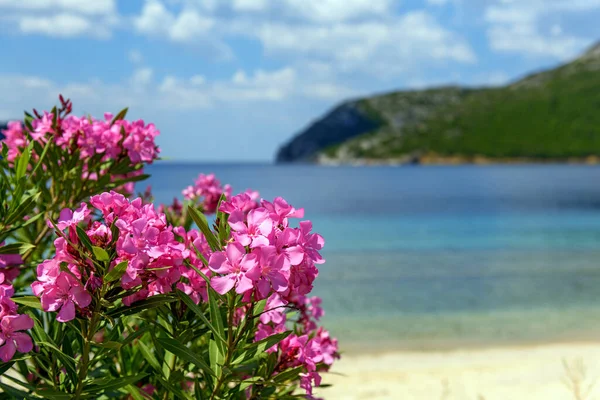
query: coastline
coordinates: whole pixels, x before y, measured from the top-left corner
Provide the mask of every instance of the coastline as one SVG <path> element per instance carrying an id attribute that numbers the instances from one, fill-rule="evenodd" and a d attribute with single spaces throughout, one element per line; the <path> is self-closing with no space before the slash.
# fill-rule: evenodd
<path id="1" fill-rule="evenodd" d="M 437 165 L 441 166 L 448 165 L 527 165 L 538 164 L 542 165 L 553 164 L 566 165 L 570 164 L 577 165 L 596 165 L 600 164 L 600 156 L 592 155 L 585 157 L 553 158 L 511 157 L 503 158 L 492 158 L 480 155 L 468 156 L 459 155 L 451 156 L 444 156 L 432 153 L 428 153 L 423 155 L 409 155 L 397 158 L 385 159 L 361 158 L 352 158 L 346 159 L 330 158 L 322 154 L 317 157 L 314 164 L 322 166 L 378 166 Z"/>
<path id="2" fill-rule="evenodd" d="M 323 383 L 334 386 L 319 389 L 315 395 L 329 399 L 354 400 L 364 399 L 443 400 L 530 400 L 577 399 L 574 395 L 575 390 L 585 391 L 591 385 L 600 379 L 600 338 L 595 342 L 570 342 L 514 345 L 498 347 L 458 349 L 443 351 L 391 351 L 379 353 L 347 354 L 333 366 L 331 373 L 324 375 Z M 600 387 L 593 386 L 588 396 L 578 398 L 585 399 L 600 395 Z"/>

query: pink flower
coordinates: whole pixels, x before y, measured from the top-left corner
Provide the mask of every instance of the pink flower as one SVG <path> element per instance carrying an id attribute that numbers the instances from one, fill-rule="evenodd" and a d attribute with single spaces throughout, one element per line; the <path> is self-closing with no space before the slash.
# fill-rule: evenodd
<path id="1" fill-rule="evenodd" d="M 258 197 L 258 192 L 253 192 L 249 190 L 244 193 L 239 194 L 233 197 L 227 201 L 222 202 L 220 207 L 220 211 L 229 214 L 231 214 L 236 211 L 240 211 L 246 215 L 249 211 L 258 207 L 258 203 L 256 201 Z"/>
<path id="2" fill-rule="evenodd" d="M 33 348 L 33 344 L 29 335 L 21 331 L 27 330 L 33 328 L 34 322 L 28 315 L 5 315 L 0 322 L 0 359 L 4 362 L 11 360 L 17 350 L 22 353 L 29 353 Z"/>
<path id="3" fill-rule="evenodd" d="M 4 276 L 5 281 L 11 281 L 15 279 L 20 273 L 18 268 L 15 267 L 22 265 L 23 263 L 22 257 L 18 254 L 0 254 L 0 271 Z M 4 246 L 4 242 L 0 242 L 0 247 Z"/>
<path id="4" fill-rule="evenodd" d="M 48 133 L 53 133 L 53 126 L 52 128 L 53 120 L 53 114 L 45 112 L 41 119 L 39 119 L 32 121 L 32 126 L 34 129 L 34 131 L 30 133 L 32 138 L 37 141 L 44 137 Z"/>
<path id="5" fill-rule="evenodd" d="M 267 237 L 271 232 L 273 228 L 273 222 L 270 218 L 269 214 L 265 208 L 259 208 L 249 212 L 247 216 L 247 223 L 244 213 L 241 211 L 235 211 L 229 216 L 228 221 L 229 224 L 234 233 L 233 235 L 237 242 L 244 246 L 256 247 L 269 245 L 269 240 Z"/>
<path id="6" fill-rule="evenodd" d="M 313 386 L 319 386 L 321 383 L 321 376 L 316 372 L 310 372 L 304 373 L 299 374 L 301 379 L 300 382 L 300 387 L 304 389 L 309 399 L 313 398 Z"/>
<path id="7" fill-rule="evenodd" d="M 252 289 L 254 280 L 258 278 L 259 270 L 256 255 L 252 254 L 246 254 L 244 247 L 238 243 L 231 243 L 227 245 L 225 252 L 217 252 L 212 254 L 209 261 L 209 266 L 211 270 L 225 276 L 214 276 L 211 280 L 211 285 L 219 294 L 225 294 L 235 286 L 235 289 L 238 294 L 242 294 Z"/>
<path id="8" fill-rule="evenodd" d="M 286 318 L 283 307 L 287 304 L 282 300 L 280 295 L 274 292 L 267 300 L 264 311 L 260 316 L 260 320 L 262 324 L 267 324 L 271 322 L 276 325 L 280 325 L 285 323 Z"/>
<path id="9" fill-rule="evenodd" d="M 269 246 L 256 248 L 253 253 L 256 254 L 259 264 L 260 275 L 256 284 L 259 296 L 257 297 L 260 299 L 266 298 L 270 294 L 271 288 L 276 292 L 283 292 L 287 290 L 290 265 L 284 262 L 285 258 L 277 256 L 275 247 Z"/>
<path id="10" fill-rule="evenodd" d="M 73 276 L 65 272 L 61 272 L 53 283 L 44 288 L 41 298 L 42 308 L 46 311 L 59 311 L 57 317 L 57 321 L 62 322 L 66 322 L 75 319 L 75 305 L 84 308 L 90 304 L 92 299 L 90 294 L 84 288 Z"/>
<path id="11" fill-rule="evenodd" d="M 205 175 L 201 173 L 196 180 L 194 186 L 188 186 L 182 193 L 185 199 L 192 200 L 200 200 L 202 203 L 204 213 L 211 214 L 215 212 L 221 195 L 225 194 L 228 198 L 231 194 L 231 187 L 228 185 L 222 186 L 219 180 L 215 178 L 214 174 Z"/>
<path id="12" fill-rule="evenodd" d="M 7 157 L 8 161 L 14 161 L 21 151 L 18 150 L 24 148 L 28 144 L 25 136 L 21 122 L 17 121 L 12 121 L 7 124 L 7 129 L 2 131 L 5 137 L 2 141 L 6 144 L 9 150 Z"/>
<path id="13" fill-rule="evenodd" d="M 274 230 L 270 239 L 271 243 L 274 243 L 277 255 L 287 270 L 292 265 L 298 265 L 304 260 L 304 250 L 301 246 L 297 244 L 300 230 L 291 228 L 286 228 L 282 231 L 278 230 Z"/>
<path id="14" fill-rule="evenodd" d="M 87 203 L 81 203 L 80 207 L 75 211 L 68 208 L 63 209 L 60 213 L 57 224 L 56 224 L 59 229 L 63 230 L 69 227 L 75 228 L 79 223 L 83 221 L 89 216 L 90 212 L 87 207 Z"/>
<path id="15" fill-rule="evenodd" d="M 288 218 L 304 218 L 304 209 L 299 209 L 297 210 L 286 202 L 282 197 L 278 197 L 274 199 L 273 203 L 263 200 L 260 204 L 272 214 L 271 218 L 275 221 L 277 225 L 288 226 Z"/>
<path id="16" fill-rule="evenodd" d="M 123 126 L 127 134 L 127 136 L 123 143 L 123 147 L 127 149 L 130 160 L 135 164 L 142 162 L 150 163 L 158 156 L 158 150 L 154 142 L 155 137 L 159 135 L 159 131 L 155 128 L 154 124 L 145 125 L 143 120 L 139 120 L 132 123 L 125 121 L 118 121 L 115 125 Z"/>

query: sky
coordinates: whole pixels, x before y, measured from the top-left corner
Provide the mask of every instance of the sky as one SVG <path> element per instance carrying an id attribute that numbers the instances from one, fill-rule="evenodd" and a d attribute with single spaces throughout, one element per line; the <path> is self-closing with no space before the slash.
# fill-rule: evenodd
<path id="1" fill-rule="evenodd" d="M 272 161 L 279 146 L 343 100 L 385 92 L 451 84 L 475 86 L 504 84 L 530 72 L 552 67 L 572 59 L 600 39 L 600 0 L 118 0 L 0 0 L 0 120 L 20 118 L 25 109 L 49 110 L 56 102 L 59 92 L 73 100 L 75 112 L 100 116 L 107 111 L 115 113 L 127 106 L 130 110 L 128 117 L 155 123 L 161 133 L 158 142 L 165 159 L 176 161 Z"/>

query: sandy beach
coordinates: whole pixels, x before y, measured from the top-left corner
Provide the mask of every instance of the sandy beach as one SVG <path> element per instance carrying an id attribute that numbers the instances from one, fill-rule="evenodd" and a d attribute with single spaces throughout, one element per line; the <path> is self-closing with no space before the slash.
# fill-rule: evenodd
<path id="1" fill-rule="evenodd" d="M 475 349 L 429 352 L 415 352 L 405 351 L 376 354 L 346 354 L 332 369 L 332 373 L 325 376 L 323 383 L 334 385 L 320 390 L 316 394 L 328 399 L 342 400 L 367 399 L 439 400 L 585 400 L 600 399 L 600 383 L 593 385 L 600 380 L 600 343 L 568 343 Z"/>

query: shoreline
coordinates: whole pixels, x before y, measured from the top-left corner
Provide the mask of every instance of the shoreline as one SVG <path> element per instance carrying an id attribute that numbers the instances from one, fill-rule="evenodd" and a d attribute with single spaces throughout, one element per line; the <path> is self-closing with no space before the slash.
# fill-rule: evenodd
<path id="1" fill-rule="evenodd" d="M 509 349 L 527 349 L 540 347 L 565 345 L 600 346 L 600 331 L 595 335 L 591 334 L 579 337 L 538 339 L 490 340 L 450 340 L 446 339 L 436 340 L 428 340 L 427 343 L 412 341 L 379 342 L 375 344 L 343 341 L 343 338 L 340 342 L 340 350 L 342 354 L 350 357 L 371 356 L 378 356 L 393 353 L 406 353 L 417 354 L 448 353 L 467 351 L 479 351 Z"/>
<path id="2" fill-rule="evenodd" d="M 323 383 L 334 385 L 316 390 L 316 396 L 328 399 L 355 400 L 369 399 L 380 400 L 394 399 L 413 400 L 544 400 L 575 399 L 573 390 L 564 383 L 579 385 L 582 391 L 595 382 L 600 381 L 600 338 L 595 342 L 578 342 L 544 343 L 483 348 L 457 349 L 445 351 L 401 351 L 393 350 L 379 353 L 343 354 L 329 373 L 323 375 Z M 594 387 L 586 399 L 600 396 L 600 387 Z"/>
<path id="3" fill-rule="evenodd" d="M 338 166 L 440 166 L 463 165 L 550 165 L 554 164 L 559 165 L 596 165 L 600 164 L 600 156 L 594 155 L 583 157 L 551 158 L 514 157 L 498 158 L 488 157 L 480 155 L 466 156 L 461 155 L 445 156 L 430 153 L 421 155 L 408 155 L 400 157 L 387 159 L 367 158 L 341 159 L 331 158 L 321 155 L 314 160 L 314 165 L 335 167 Z"/>

